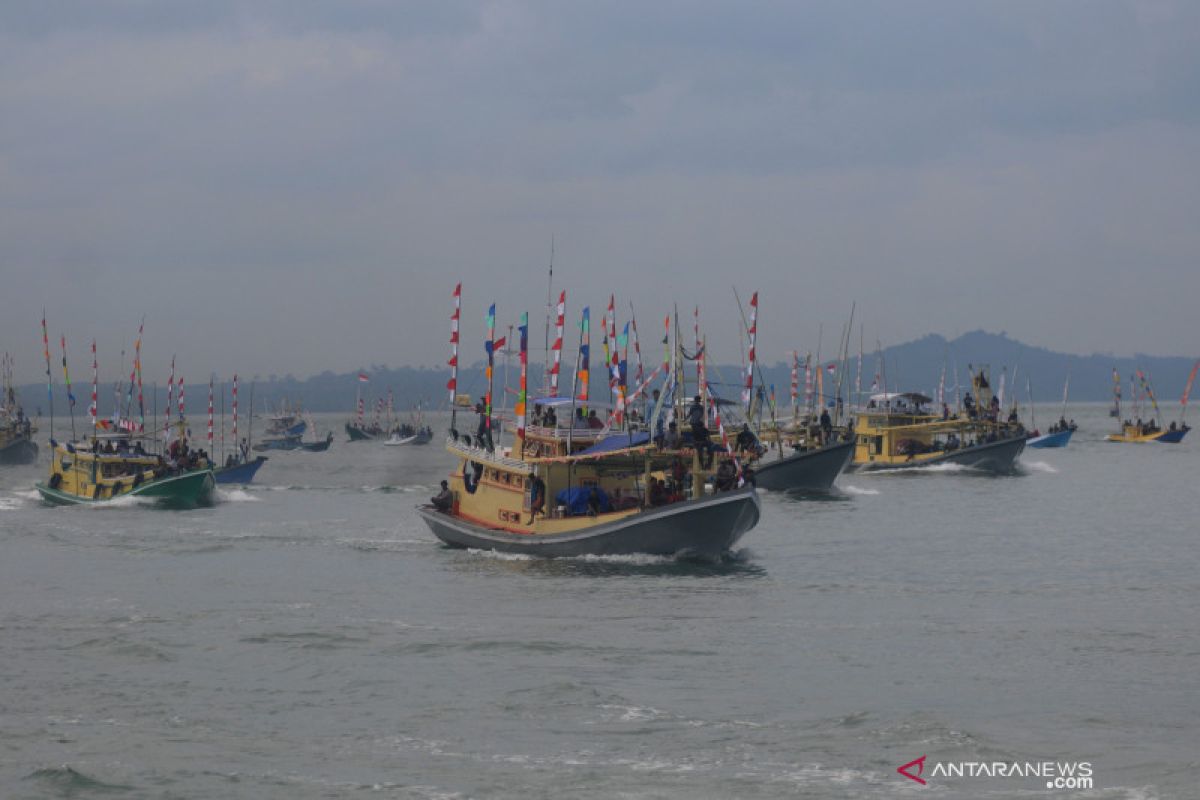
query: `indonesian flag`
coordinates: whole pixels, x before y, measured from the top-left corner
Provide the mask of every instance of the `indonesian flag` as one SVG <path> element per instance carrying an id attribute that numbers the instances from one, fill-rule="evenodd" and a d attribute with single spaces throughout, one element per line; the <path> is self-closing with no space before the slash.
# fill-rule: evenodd
<path id="1" fill-rule="evenodd" d="M 835 374 L 837 366 L 835 362 L 830 362 L 826 367 L 826 371 L 831 374 Z"/>
<path id="2" fill-rule="evenodd" d="M 369 382 L 369 377 L 365 372 L 360 372 L 357 377 L 359 382 Z"/>

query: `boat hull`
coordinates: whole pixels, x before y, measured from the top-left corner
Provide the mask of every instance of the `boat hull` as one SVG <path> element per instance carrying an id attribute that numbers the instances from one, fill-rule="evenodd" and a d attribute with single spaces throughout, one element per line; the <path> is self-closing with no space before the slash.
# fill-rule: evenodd
<path id="1" fill-rule="evenodd" d="M 332 439 L 330 438 L 317 442 L 306 443 L 302 442 L 300 446 L 301 449 L 308 452 L 323 452 L 329 449 Z"/>
<path id="2" fill-rule="evenodd" d="M 1168 430 L 1163 433 L 1155 440 L 1162 443 L 1180 443 L 1190 428 L 1178 428 L 1175 430 Z"/>
<path id="3" fill-rule="evenodd" d="M 345 429 L 350 441 L 367 441 L 374 440 L 381 437 L 370 433 L 350 423 L 345 423 Z"/>
<path id="4" fill-rule="evenodd" d="M 1031 438 L 1027 442 L 1027 447 L 1038 448 L 1059 448 L 1067 446 L 1074 431 L 1069 429 Z"/>
<path id="5" fill-rule="evenodd" d="M 543 535 L 514 533 L 484 527 L 428 507 L 419 507 L 418 511 L 438 538 L 451 547 L 480 549 L 545 557 L 570 557 L 592 555 L 629 555 L 636 554 L 671 555 L 683 553 L 714 556 L 728 552 L 741 536 L 756 525 L 760 516 L 760 502 L 754 488 L 748 488 L 652 509 L 614 521 L 567 533 Z"/>
<path id="6" fill-rule="evenodd" d="M 252 449 L 257 452 L 262 452 L 274 450 L 295 450 L 302 446 L 299 436 L 280 439 L 265 439 L 257 444 L 253 445 Z"/>
<path id="7" fill-rule="evenodd" d="M 114 498 L 97 500 L 64 492 L 41 483 L 35 485 L 44 502 L 54 505 L 105 505 L 125 497 L 142 497 L 154 500 L 171 507 L 192 507 L 212 503 L 215 482 L 212 470 L 198 470 L 193 472 L 163 478 L 145 483 Z"/>
<path id="8" fill-rule="evenodd" d="M 905 469 L 942 464 L 956 464 L 980 471 L 998 474 L 1010 474 L 1014 472 L 1016 459 L 1024 449 L 1026 442 L 1026 437 L 1016 437 L 960 449 L 926 459 L 892 463 L 872 462 L 851 465 L 850 470 L 865 472 Z"/>
<path id="9" fill-rule="evenodd" d="M 35 462 L 39 451 L 36 443 L 28 439 L 18 439 L 0 448 L 0 465 L 27 465 Z"/>
<path id="10" fill-rule="evenodd" d="M 853 456 L 854 442 L 849 441 L 837 443 L 815 450 L 794 454 L 778 460 L 754 464 L 755 476 L 756 486 L 774 491 L 790 491 L 828 492 L 832 489 L 835 479 L 847 467 Z"/>
<path id="11" fill-rule="evenodd" d="M 223 467 L 213 470 L 216 484 L 233 484 L 242 485 L 251 483 L 258 470 L 268 459 L 264 456 L 258 456 L 254 460 L 228 467 Z"/>

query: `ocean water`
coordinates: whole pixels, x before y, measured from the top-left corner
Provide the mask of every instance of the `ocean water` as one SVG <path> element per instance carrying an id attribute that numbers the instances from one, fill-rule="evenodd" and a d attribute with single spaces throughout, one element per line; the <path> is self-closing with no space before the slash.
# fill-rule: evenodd
<path id="1" fill-rule="evenodd" d="M 337 440 L 329 453 L 272 453 L 253 487 L 224 489 L 215 508 L 171 512 L 134 504 L 105 508 L 43 508 L 31 487 L 45 467 L 0 470 L 0 798 L 806 798 L 983 797 L 1200 798 L 1200 582 L 1196 496 L 1200 444 L 1121 446 L 1100 441 L 1111 425 L 1101 406 L 1073 406 L 1081 428 L 1067 450 L 1026 450 L 1021 475 L 996 478 L 953 469 L 842 477 L 832 499 L 764 494 L 762 523 L 723 561 L 693 562 L 651 557 L 544 561 L 443 548 L 414 513 L 453 463 L 440 447 L 396 448 Z M 1042 779 L 933 777 L 934 762 L 1089 762 L 1095 786 L 1089 790 L 1047 789 Z M 896 773 L 896 767 L 926 755 L 924 787 Z"/>

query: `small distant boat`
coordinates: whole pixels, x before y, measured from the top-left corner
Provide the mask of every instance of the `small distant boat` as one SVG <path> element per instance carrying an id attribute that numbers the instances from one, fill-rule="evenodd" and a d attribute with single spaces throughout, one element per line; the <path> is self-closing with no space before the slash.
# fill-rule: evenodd
<path id="1" fill-rule="evenodd" d="M 312 442 L 300 442 L 300 448 L 305 451 L 310 452 L 322 452 L 328 450 L 334 438 L 333 433 L 329 431 L 325 439 Z"/>
<path id="2" fill-rule="evenodd" d="M 1073 433 L 1075 432 L 1077 426 L 1069 426 L 1066 428 L 1053 431 L 1049 433 L 1031 437 L 1026 443 L 1026 446 L 1034 448 L 1059 448 L 1067 446 Z"/>
<path id="3" fill-rule="evenodd" d="M 38 453 L 38 448 L 32 437 L 38 430 L 25 415 L 17 400 L 12 380 L 11 361 L 5 353 L 3 365 L 3 397 L 0 403 L 0 465 L 22 465 L 35 463 Z"/>
<path id="4" fill-rule="evenodd" d="M 301 447 L 301 435 L 297 434 L 288 436 L 265 438 L 253 445 L 252 449 L 256 452 L 264 452 L 272 450 L 294 450 Z"/>
<path id="5" fill-rule="evenodd" d="M 1039 434 L 1035 431 L 1034 435 L 1030 437 L 1026 443 L 1028 447 L 1041 449 L 1048 448 L 1059 448 L 1066 447 L 1077 428 L 1074 420 L 1068 421 L 1065 417 L 1070 375 L 1069 370 L 1064 385 L 1061 415 L 1060 420 L 1052 425 L 1046 434 Z"/>
<path id="6" fill-rule="evenodd" d="M 383 442 L 386 446 L 427 445 L 432 439 L 432 430 L 427 427 L 414 430 L 415 429 L 407 428 L 399 430 L 394 430 L 388 438 Z"/>
<path id="7" fill-rule="evenodd" d="M 1139 417 L 1135 422 L 1125 421 L 1118 433 L 1105 436 L 1106 441 L 1122 443 L 1141 443 L 1154 441 L 1162 443 L 1176 444 L 1182 441 L 1190 428 L 1184 420 L 1188 399 L 1200 366 L 1200 359 L 1193 366 L 1185 386 L 1181 401 L 1181 414 L 1178 422 L 1172 421 L 1167 428 L 1160 427 L 1157 422 L 1160 411 L 1149 380 L 1142 370 L 1136 370 L 1135 374 L 1143 396 L 1151 401 L 1155 415 L 1147 424 Z M 1114 385 L 1119 399 L 1119 376 L 1114 368 Z M 1135 394 L 1135 412 L 1140 405 Z"/>
<path id="8" fill-rule="evenodd" d="M 243 485 L 251 483 L 260 467 L 268 460 L 266 456 L 259 456 L 253 459 L 230 464 L 213 470 L 215 480 L 217 484 L 226 484 Z"/>
<path id="9" fill-rule="evenodd" d="M 367 441 L 379 439 L 384 435 L 383 429 L 377 425 L 368 425 L 357 421 L 355 422 L 345 422 L 345 429 L 350 441 Z"/>

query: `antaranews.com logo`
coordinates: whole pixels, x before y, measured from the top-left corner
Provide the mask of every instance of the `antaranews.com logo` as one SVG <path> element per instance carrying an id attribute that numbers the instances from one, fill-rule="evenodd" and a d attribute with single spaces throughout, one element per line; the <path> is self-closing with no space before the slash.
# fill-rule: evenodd
<path id="1" fill-rule="evenodd" d="M 1094 787 L 1092 763 L 1085 761 L 1025 761 L 1021 762 L 985 761 L 934 761 L 926 774 L 927 756 L 923 755 L 897 768 L 899 774 L 922 785 L 935 778 L 967 779 L 998 778 L 1039 779 L 1047 789 L 1090 789 Z"/>

